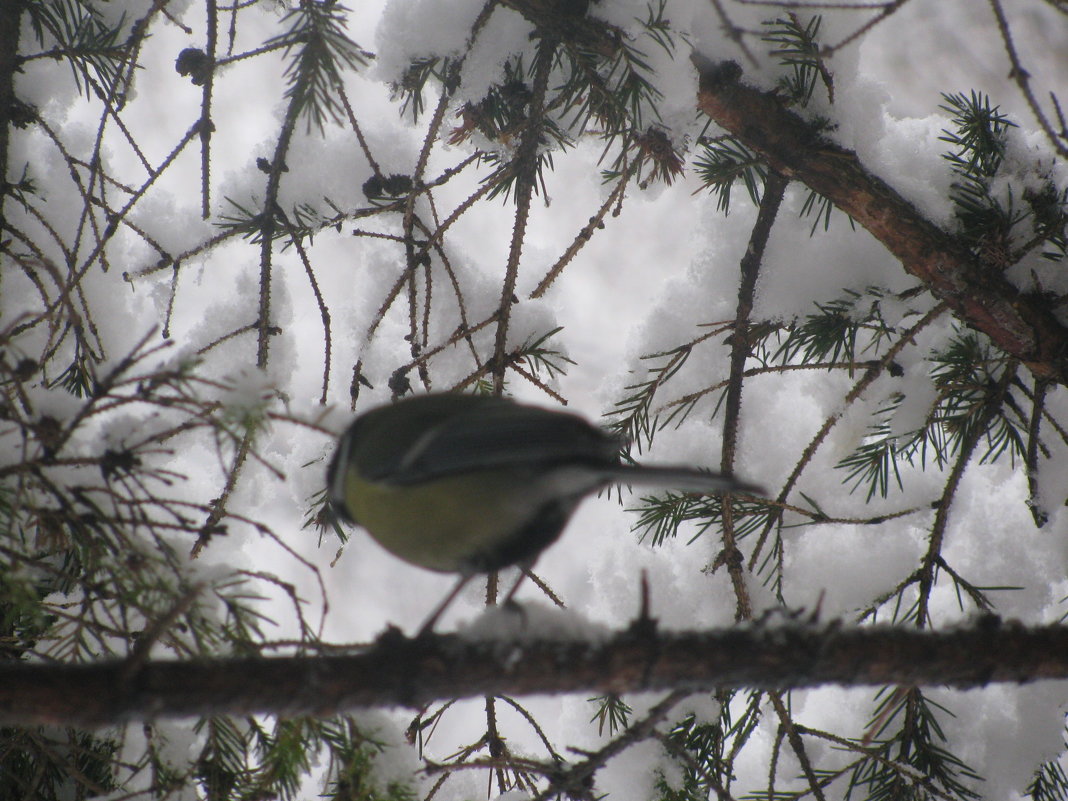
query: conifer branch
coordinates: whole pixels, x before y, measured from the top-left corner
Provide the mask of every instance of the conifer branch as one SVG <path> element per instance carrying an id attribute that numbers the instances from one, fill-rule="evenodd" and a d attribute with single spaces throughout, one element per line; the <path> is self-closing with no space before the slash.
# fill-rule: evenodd
<path id="1" fill-rule="evenodd" d="M 397 705 L 419 707 L 433 700 L 503 694 L 595 692 L 608 693 L 671 690 L 694 693 L 719 688 L 791 689 L 821 686 L 933 685 L 966 688 L 998 683 L 1068 678 L 1068 625 L 1030 627 L 989 616 L 941 632 L 882 626 L 846 628 L 836 622 L 818 625 L 788 621 L 706 632 L 657 632 L 646 625 L 603 642 L 520 639 L 510 645 L 499 639 L 481 642 L 452 635 L 431 635 L 410 640 L 392 629 L 366 650 L 350 655 L 145 662 L 130 676 L 123 661 L 84 664 L 0 663 L 0 724 L 96 725 L 175 716 L 236 714 L 325 715 L 360 707 Z"/>
<path id="2" fill-rule="evenodd" d="M 771 167 L 828 198 L 881 241 L 909 273 L 920 279 L 934 295 L 944 301 L 965 323 L 985 333 L 1007 353 L 1023 362 L 1037 377 L 1068 384 L 1068 330 L 1059 321 L 1049 300 L 1039 293 L 1020 292 L 1001 272 L 984 264 L 953 237 L 922 216 L 914 206 L 860 163 L 855 154 L 819 136 L 817 129 L 785 106 L 774 93 L 761 91 L 743 83 L 740 70 L 733 62 L 713 63 L 696 53 L 692 58 L 700 73 L 699 108 L 734 136 L 766 159 Z"/>

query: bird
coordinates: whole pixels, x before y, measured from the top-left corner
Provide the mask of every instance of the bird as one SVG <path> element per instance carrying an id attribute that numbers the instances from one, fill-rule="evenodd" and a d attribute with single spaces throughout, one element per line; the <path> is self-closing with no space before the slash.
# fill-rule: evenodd
<path id="1" fill-rule="evenodd" d="M 386 551 L 409 563 L 431 571 L 459 574 L 459 581 L 418 631 L 426 634 L 471 578 L 517 564 L 527 573 L 541 553 L 559 538 L 573 512 L 586 496 L 613 484 L 640 484 L 700 493 L 735 492 L 759 495 L 761 488 L 733 477 L 683 466 L 645 465 L 622 463 L 620 453 L 625 441 L 571 413 L 518 402 L 507 397 L 454 393 L 427 393 L 373 408 L 357 416 L 340 438 L 327 471 L 327 503 L 335 518 L 363 527 Z"/>

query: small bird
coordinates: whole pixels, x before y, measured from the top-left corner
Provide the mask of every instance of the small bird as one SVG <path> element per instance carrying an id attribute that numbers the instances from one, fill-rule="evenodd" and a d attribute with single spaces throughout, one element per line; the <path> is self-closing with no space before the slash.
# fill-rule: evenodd
<path id="1" fill-rule="evenodd" d="M 614 483 L 650 485 L 702 493 L 725 492 L 761 493 L 760 488 L 731 477 L 685 467 L 622 464 L 619 457 L 622 441 L 578 416 L 497 397 L 440 393 L 415 396 L 373 409 L 357 417 L 340 439 L 326 476 L 328 501 L 337 518 L 362 526 L 384 548 L 404 561 L 434 571 L 460 574 L 460 580 L 419 631 L 426 634 L 471 577 L 513 565 L 529 570 L 541 552 L 557 540 L 580 501 L 587 495 Z"/>

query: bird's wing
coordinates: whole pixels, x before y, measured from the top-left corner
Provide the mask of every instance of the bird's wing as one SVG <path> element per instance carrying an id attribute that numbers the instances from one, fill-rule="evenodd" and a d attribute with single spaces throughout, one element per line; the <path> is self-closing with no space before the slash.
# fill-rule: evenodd
<path id="1" fill-rule="evenodd" d="M 577 417 L 541 409 L 509 404 L 474 408 L 470 412 L 454 415 L 429 429 L 414 441 L 388 475 L 379 477 L 391 483 L 412 484 L 459 472 L 527 467 L 540 468 L 556 464 L 579 464 L 594 467 L 610 467 L 616 465 L 619 444 L 614 438 Z"/>

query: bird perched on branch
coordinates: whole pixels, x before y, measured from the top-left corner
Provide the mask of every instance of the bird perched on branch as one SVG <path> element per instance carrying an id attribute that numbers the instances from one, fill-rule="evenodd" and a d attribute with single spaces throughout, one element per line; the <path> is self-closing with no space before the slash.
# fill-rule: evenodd
<path id="1" fill-rule="evenodd" d="M 328 501 L 337 517 L 364 527 L 381 546 L 406 562 L 434 571 L 460 574 L 460 580 L 419 631 L 427 633 L 471 577 L 517 564 L 528 571 L 542 551 L 555 542 L 583 497 L 611 484 L 641 484 L 695 492 L 761 492 L 756 486 L 725 476 L 688 467 L 621 464 L 620 440 L 576 415 L 519 403 L 506 398 L 456 394 L 428 394 L 377 407 L 357 417 L 339 441 L 328 471 Z"/>

